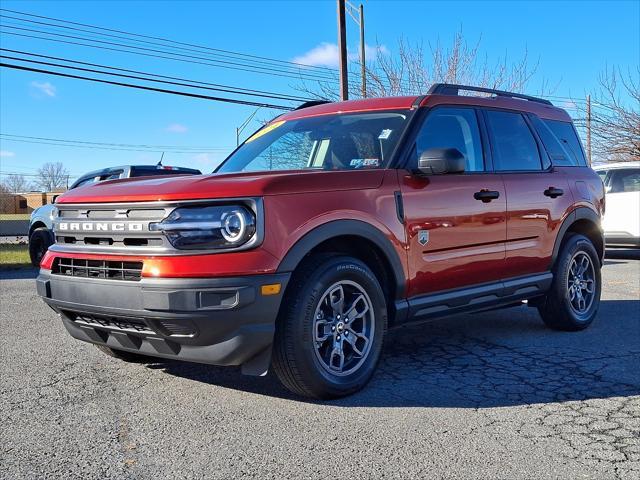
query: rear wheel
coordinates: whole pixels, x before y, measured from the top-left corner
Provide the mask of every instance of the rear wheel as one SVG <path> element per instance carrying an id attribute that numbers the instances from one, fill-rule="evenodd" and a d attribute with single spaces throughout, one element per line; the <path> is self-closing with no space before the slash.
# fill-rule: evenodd
<path id="1" fill-rule="evenodd" d="M 46 227 L 41 227 L 34 230 L 29 237 L 29 253 L 32 265 L 38 267 L 44 255 L 53 242 L 51 233 Z"/>
<path id="2" fill-rule="evenodd" d="M 102 352 L 111 357 L 131 363 L 148 363 L 155 360 L 151 357 L 135 353 L 122 350 L 113 349 L 105 345 L 97 345 L 96 343 L 95 347 Z"/>
<path id="3" fill-rule="evenodd" d="M 380 284 L 369 268 L 357 259 L 341 256 L 335 257 L 319 256 L 310 258 L 295 273 L 286 296 L 276 329 L 273 363 L 275 372 L 286 388 L 299 395 L 323 399 L 341 397 L 355 392 L 364 387 L 374 373 L 381 351 L 387 324 L 386 301 Z"/>
<path id="4" fill-rule="evenodd" d="M 591 324 L 597 313 L 599 306 L 601 291 L 601 280 L 600 261 L 593 245 L 589 239 L 581 235 L 573 235 L 567 241 L 563 247 L 554 268 L 554 279 L 550 290 L 541 304 L 538 308 L 542 318 L 546 325 L 555 329 L 569 331 L 582 330 Z"/>

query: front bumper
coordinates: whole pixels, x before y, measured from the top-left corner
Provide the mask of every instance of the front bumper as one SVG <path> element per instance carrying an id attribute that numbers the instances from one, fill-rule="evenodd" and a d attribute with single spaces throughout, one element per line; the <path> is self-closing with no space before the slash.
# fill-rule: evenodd
<path id="1" fill-rule="evenodd" d="M 256 275 L 242 277 L 197 279 L 143 278 L 139 281 L 130 281 L 64 276 L 42 269 L 37 279 L 37 293 L 59 314 L 68 332 L 77 339 L 118 349 L 151 356 L 218 365 L 242 365 L 243 373 L 259 375 L 265 373 L 269 364 L 276 318 L 290 274 Z M 280 292 L 276 295 L 261 295 L 261 285 L 281 283 Z"/>

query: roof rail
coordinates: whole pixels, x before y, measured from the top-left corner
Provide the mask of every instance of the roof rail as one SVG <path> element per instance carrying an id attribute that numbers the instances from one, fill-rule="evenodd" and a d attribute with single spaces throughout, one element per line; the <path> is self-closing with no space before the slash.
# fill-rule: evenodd
<path id="1" fill-rule="evenodd" d="M 432 85 L 427 94 L 449 95 L 458 96 L 460 91 L 460 90 L 486 93 L 501 97 L 505 97 L 516 98 L 531 101 L 548 105 L 553 105 L 550 101 L 540 98 L 523 94 L 516 93 L 481 87 L 454 84 L 439 83 Z"/>
<path id="2" fill-rule="evenodd" d="M 303 103 L 296 107 L 294 110 L 298 110 L 306 108 L 324 104 L 332 103 L 331 101 L 327 100 L 312 100 Z"/>

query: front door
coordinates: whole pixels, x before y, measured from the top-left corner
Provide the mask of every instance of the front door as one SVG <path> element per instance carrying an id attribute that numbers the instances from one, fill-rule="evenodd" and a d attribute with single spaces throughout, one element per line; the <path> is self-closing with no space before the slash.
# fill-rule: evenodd
<path id="1" fill-rule="evenodd" d="M 486 172 L 484 152 L 476 110 L 472 108 L 441 106 L 429 112 L 418 134 L 409 164 L 409 170 L 399 170 L 406 225 L 410 276 L 408 291 L 410 297 L 501 280 L 505 256 L 506 220 L 506 206 L 505 191 L 501 175 Z M 414 167 L 421 152 L 431 148 L 456 148 L 465 155 L 466 162 L 465 173 L 417 176 L 409 171 Z"/>

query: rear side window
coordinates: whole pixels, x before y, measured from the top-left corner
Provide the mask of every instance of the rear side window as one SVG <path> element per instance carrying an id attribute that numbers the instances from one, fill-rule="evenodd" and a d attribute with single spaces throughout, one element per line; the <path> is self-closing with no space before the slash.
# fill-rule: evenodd
<path id="1" fill-rule="evenodd" d="M 553 165 L 558 166 L 579 166 L 577 159 L 574 155 L 570 153 L 568 149 L 556 136 L 550 129 L 547 124 L 534 115 L 529 116 L 544 146 L 552 161 Z"/>
<path id="2" fill-rule="evenodd" d="M 456 148 L 464 155 L 466 162 L 465 171 L 470 172 L 484 171 L 484 165 L 482 147 L 476 114 L 474 109 L 441 107 L 431 112 L 423 124 L 416 140 L 416 161 L 424 151 L 433 148 Z"/>
<path id="3" fill-rule="evenodd" d="M 611 174 L 608 181 L 608 193 L 636 192 L 640 191 L 640 169 L 616 169 L 611 171 Z"/>
<path id="4" fill-rule="evenodd" d="M 543 120 L 544 124 L 550 129 L 558 140 L 571 156 L 571 162 L 567 165 L 578 166 L 586 166 L 587 164 L 583 149 L 575 129 L 571 123 L 552 120 Z"/>
<path id="5" fill-rule="evenodd" d="M 517 113 L 487 110 L 486 115 L 491 137 L 495 169 L 499 171 L 528 171 L 541 170 L 541 160 L 536 141 L 523 116 Z"/>

